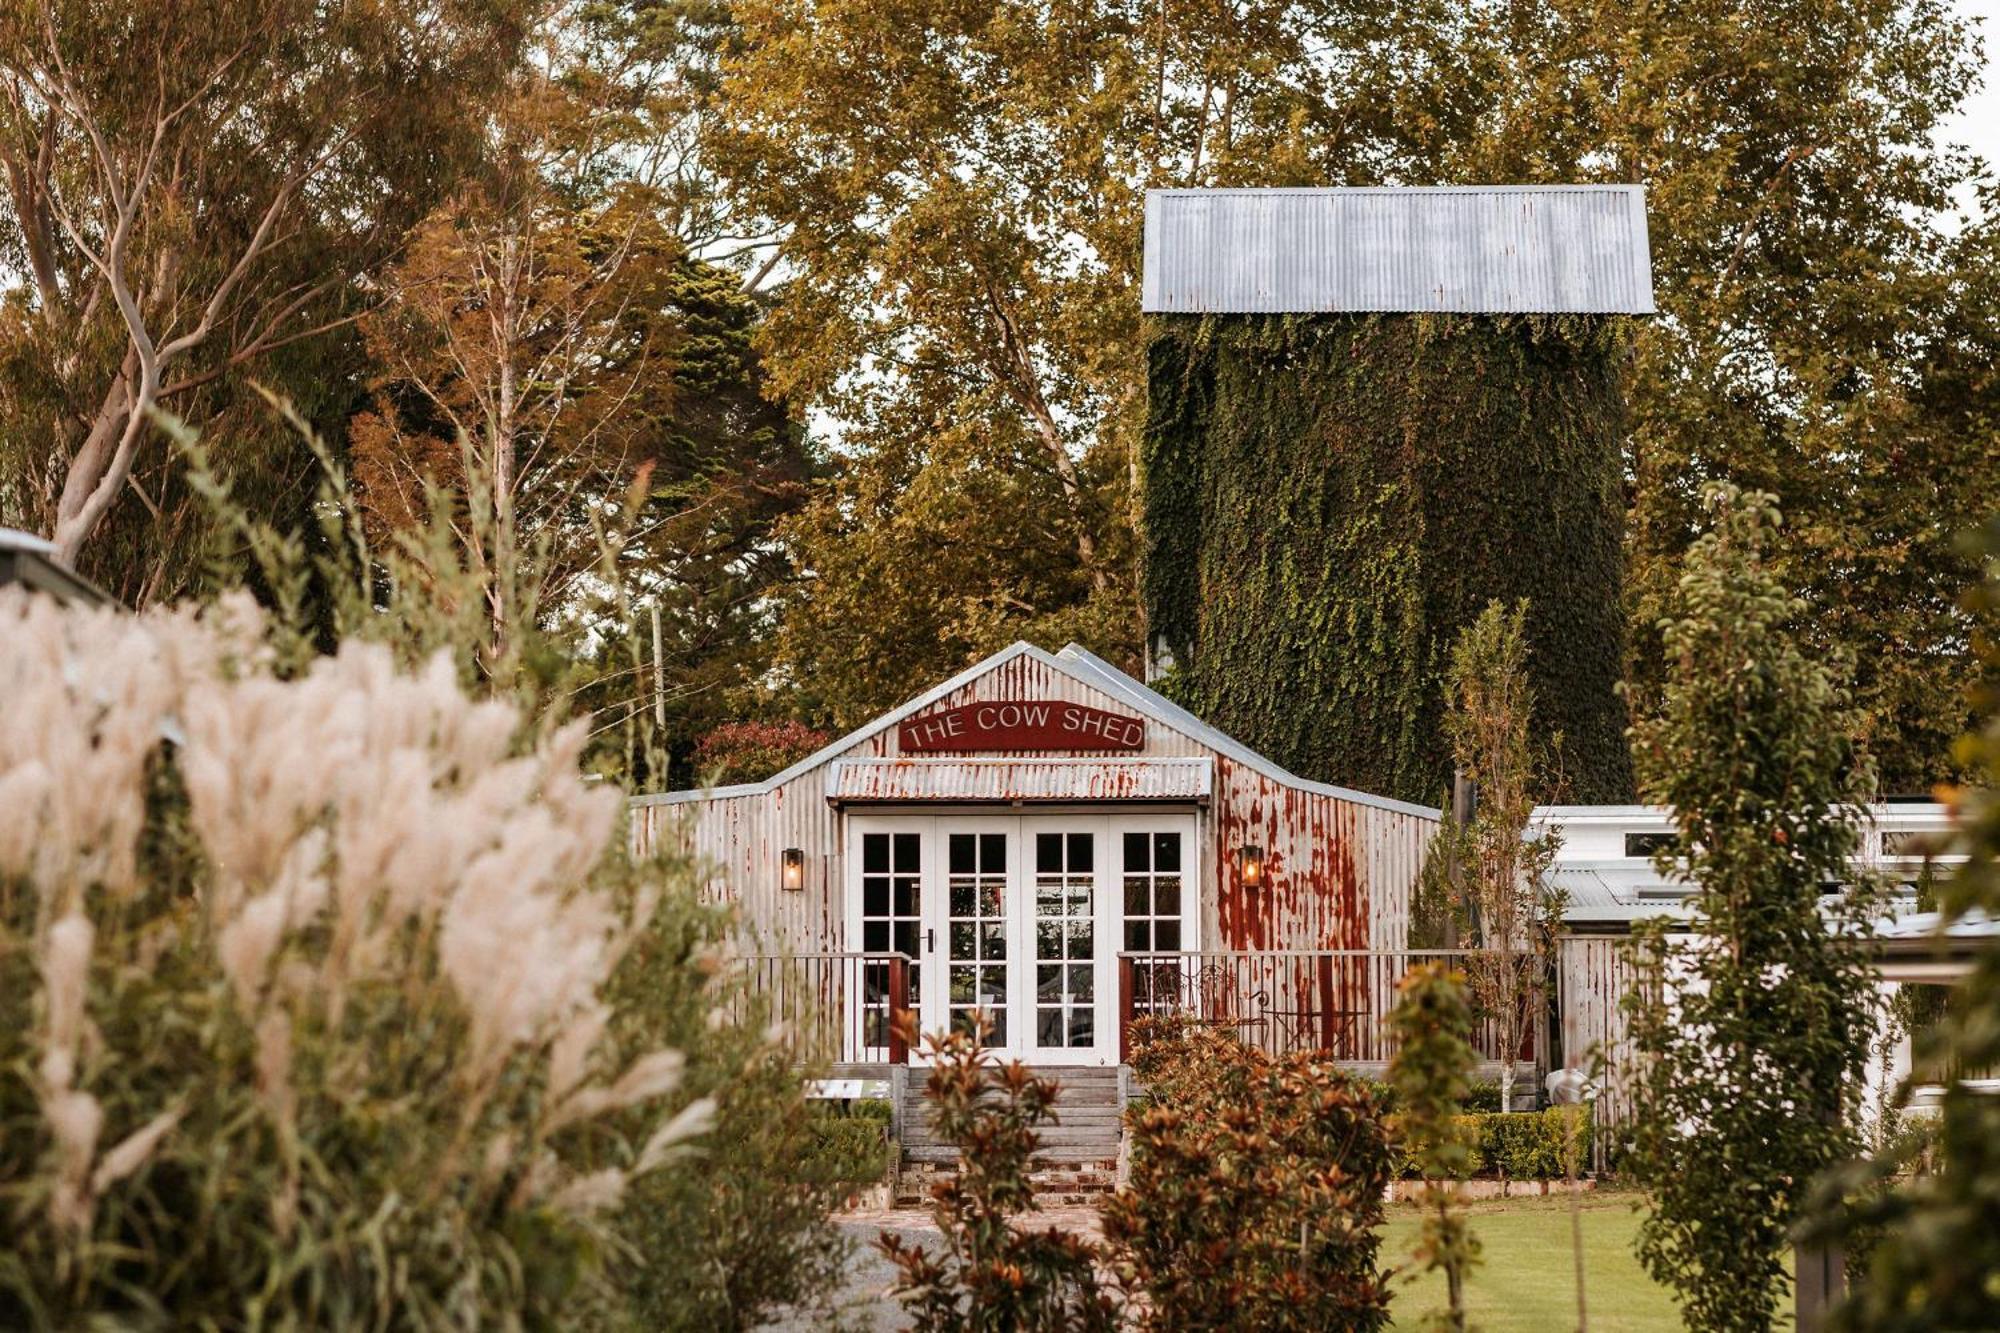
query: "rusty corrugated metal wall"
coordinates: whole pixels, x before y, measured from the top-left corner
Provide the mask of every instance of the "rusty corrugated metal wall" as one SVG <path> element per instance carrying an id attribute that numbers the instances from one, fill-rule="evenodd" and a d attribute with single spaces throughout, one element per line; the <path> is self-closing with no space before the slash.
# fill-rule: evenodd
<path id="1" fill-rule="evenodd" d="M 1410 898 L 1436 819 L 1284 783 L 1154 717 L 1148 719 L 1146 757 L 1212 757 L 1216 765 L 1214 797 L 1197 820 L 1203 949 L 1402 949 L 1406 945 Z M 829 768 L 822 762 L 770 790 L 725 789 L 704 798 L 638 798 L 633 813 L 636 846 L 679 845 L 708 869 L 707 892 L 713 899 L 738 902 L 744 923 L 762 949 L 803 952 L 845 949 L 840 812 L 826 802 Z M 1132 701 L 1101 690 L 1038 652 L 1009 655 L 926 709 L 997 699 L 1053 699 L 1121 712 L 1134 712 Z M 1266 849 L 1269 887 L 1247 892 L 1238 883 L 1233 849 L 1247 844 Z M 899 754 L 893 725 L 864 737 L 832 757 L 893 758 Z M 787 846 L 805 850 L 807 875 L 804 892 L 786 892 L 779 885 L 779 856 Z"/>

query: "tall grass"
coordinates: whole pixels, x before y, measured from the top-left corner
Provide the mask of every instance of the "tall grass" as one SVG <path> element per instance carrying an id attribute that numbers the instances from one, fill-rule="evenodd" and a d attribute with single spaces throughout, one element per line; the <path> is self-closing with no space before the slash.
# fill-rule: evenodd
<path id="1" fill-rule="evenodd" d="M 621 1040 L 608 997 L 621 963 L 648 926 L 661 883 L 612 852 L 620 795 L 578 771 L 585 724 L 529 726 L 513 701 L 472 698 L 448 652 L 408 667 L 386 645 L 349 639 L 325 657 L 294 653 L 247 596 L 226 597 L 208 609 L 134 617 L 71 608 L 13 591 L 0 596 L 0 675 L 11 687 L 0 717 L 0 1208 L 10 1241 L 0 1254 L 0 1327 L 532 1328 L 558 1326 L 589 1301 L 620 1203 L 634 1180 L 663 1169 L 709 1124 L 713 1103 L 677 1095 L 684 1057 Z"/>

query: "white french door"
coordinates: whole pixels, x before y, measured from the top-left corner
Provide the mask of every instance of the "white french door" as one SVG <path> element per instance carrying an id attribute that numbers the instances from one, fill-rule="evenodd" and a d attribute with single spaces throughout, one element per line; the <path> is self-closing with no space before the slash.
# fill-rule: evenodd
<path id="1" fill-rule="evenodd" d="M 918 1007 L 924 1033 L 969 1026 L 975 1013 L 984 1013 L 996 1055 L 1040 1065 L 1115 1064 L 1118 1050 L 1117 957 L 1122 941 L 1144 922 L 1142 949 L 1194 948 L 1194 821 L 1190 815 L 1024 815 L 874 816 L 850 815 L 847 829 L 848 938 L 866 952 L 901 951 L 913 958 L 908 1003 Z M 887 1010 L 887 968 L 875 965 L 882 976 L 863 980 L 865 1058 L 881 1058 Z"/>

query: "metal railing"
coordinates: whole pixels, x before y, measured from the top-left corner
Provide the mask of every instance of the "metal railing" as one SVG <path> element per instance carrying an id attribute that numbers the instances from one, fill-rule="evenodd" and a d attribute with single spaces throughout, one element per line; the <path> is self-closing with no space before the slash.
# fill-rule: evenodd
<path id="1" fill-rule="evenodd" d="M 1181 1017 L 1229 1032 L 1247 1044 L 1277 1055 L 1311 1051 L 1356 1064 L 1386 1063 L 1396 1046 L 1387 1019 L 1396 999 L 1396 985 L 1414 965 L 1444 960 L 1466 970 L 1508 965 L 1507 956 L 1473 951 L 1280 950 L 1128 953 L 1118 955 L 1118 980 L 1120 1060 L 1130 1061 L 1133 1023 L 1147 1017 Z M 1471 1041 L 1481 1059 L 1497 1059 L 1503 1045 L 1502 1022 L 1491 1014 L 1476 1019 Z M 1519 1059 L 1532 1065 L 1536 1052 L 1537 1005 L 1530 1003 L 1521 1017 Z"/>
<path id="2" fill-rule="evenodd" d="M 824 1065 L 844 1062 L 908 1064 L 904 1020 L 917 1006 L 917 973 L 915 960 L 902 953 L 815 952 L 811 953 L 745 955 L 734 960 L 743 984 L 729 990 L 733 1018 L 779 1024 L 787 1042 L 800 1062 Z"/>

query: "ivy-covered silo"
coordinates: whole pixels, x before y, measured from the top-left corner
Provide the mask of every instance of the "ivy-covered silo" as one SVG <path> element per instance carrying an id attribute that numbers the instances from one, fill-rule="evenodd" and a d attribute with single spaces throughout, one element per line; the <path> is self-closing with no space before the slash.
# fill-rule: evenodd
<path id="1" fill-rule="evenodd" d="M 1542 729 L 1559 733 L 1566 800 L 1616 803 L 1632 795 L 1619 682 L 1623 659 L 1621 373 L 1628 319 L 1654 309 L 1641 187 L 1481 187 L 1473 188 L 1155 191 L 1148 199 L 1143 300 L 1149 331 L 1149 413 L 1142 448 L 1146 606 L 1163 688 L 1187 707 L 1305 777 L 1432 804 L 1449 788 L 1450 758 L 1441 730 L 1443 669 L 1453 638 L 1491 599 L 1529 599 L 1532 664 Z"/>

